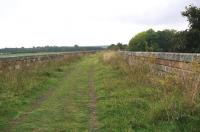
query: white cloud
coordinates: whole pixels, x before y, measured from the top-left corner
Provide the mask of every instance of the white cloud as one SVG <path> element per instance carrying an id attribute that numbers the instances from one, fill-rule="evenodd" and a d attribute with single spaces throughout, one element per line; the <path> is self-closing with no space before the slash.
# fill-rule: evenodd
<path id="1" fill-rule="evenodd" d="M 83 45 L 102 45 L 119 42 L 128 43 L 129 39 L 135 34 L 141 31 L 146 30 L 149 28 L 153 28 L 159 30 L 166 28 L 174 28 L 180 30 L 187 28 L 187 21 L 180 15 L 180 11 L 185 9 L 183 8 L 190 3 L 200 6 L 199 0 L 133 0 L 62 0 L 0 0 L 0 47 L 19 47 L 23 46 L 28 47 L 50 45 L 72 45 L 76 44 Z"/>

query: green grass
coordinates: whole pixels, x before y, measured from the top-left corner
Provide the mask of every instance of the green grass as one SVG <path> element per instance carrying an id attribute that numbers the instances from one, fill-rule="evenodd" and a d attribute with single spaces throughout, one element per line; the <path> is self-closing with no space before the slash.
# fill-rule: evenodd
<path id="1" fill-rule="evenodd" d="M 162 131 L 166 132 L 171 131 L 200 131 L 200 114 L 199 103 L 192 107 L 190 107 L 185 104 L 182 89 L 175 85 L 172 86 L 160 85 L 152 83 L 148 80 L 158 81 L 155 79 L 159 79 L 159 81 L 167 81 L 164 78 L 153 75 L 149 79 L 148 72 L 148 68 L 143 65 L 136 67 L 130 67 L 118 56 L 119 57 L 110 58 L 106 63 L 102 63 L 102 59 L 100 59 L 100 63 L 98 65 L 96 75 L 96 86 L 98 97 L 98 104 L 97 111 L 98 109 L 99 127 L 100 131 Z M 173 84 L 172 82 L 166 82 Z"/>
<path id="2" fill-rule="evenodd" d="M 97 97 L 96 107 L 97 105 L 97 120 L 96 122 L 98 131 L 104 132 L 139 131 L 161 131 L 168 132 L 175 131 L 179 132 L 186 131 L 196 131 L 200 130 L 200 108 L 197 104 L 194 109 L 187 108 L 184 103 L 181 89 L 174 87 L 174 90 L 167 87 L 152 84 L 147 80 L 140 80 L 145 78 L 148 70 L 144 71 L 134 72 L 126 68 L 124 62 L 118 63 L 113 59 L 105 63 L 102 58 L 102 53 L 86 57 L 77 62 L 67 66 L 64 68 L 59 70 L 57 69 L 55 74 L 43 73 L 45 76 L 49 76 L 53 79 L 48 79 L 51 83 L 46 83 L 51 85 L 54 90 L 52 94 L 36 108 L 25 114 L 25 117 L 20 120 L 20 116 L 18 116 L 19 120 L 17 124 L 10 124 L 3 130 L 9 130 L 18 132 L 41 131 L 48 131 L 52 132 L 63 131 L 87 131 L 91 130 L 90 125 L 90 104 L 91 100 L 89 94 L 88 77 L 92 66 L 94 71 L 94 85 Z M 40 93 L 45 93 L 45 90 L 37 93 L 34 95 L 43 95 Z M 33 101 L 31 98 L 27 99 Z M 29 101 L 27 104 L 31 105 Z M 25 111 L 21 111 L 23 114 Z"/>
<path id="3" fill-rule="evenodd" d="M 155 94 L 160 92 L 149 86 L 135 85 L 130 85 L 125 76 L 119 71 L 107 66 L 101 65 L 98 70 L 96 78 L 96 87 L 98 95 L 98 100 L 99 98 L 97 110 L 99 111 L 98 114 L 100 125 L 100 130 L 103 131 L 134 131 L 132 130 L 151 131 L 156 130 L 163 131 L 167 129 L 163 127 L 166 126 L 168 130 L 173 129 L 173 126 L 167 126 L 170 124 L 163 124 L 162 128 L 157 128 L 151 120 L 151 113 L 155 106 L 154 102 L 156 102 Z"/>
<path id="4" fill-rule="evenodd" d="M 72 65 L 74 69 L 71 73 L 67 75 L 55 86 L 55 90 L 52 96 L 46 101 L 37 109 L 32 111 L 26 118 L 23 122 L 13 128 L 13 131 L 27 132 L 28 131 L 60 131 L 69 130 L 67 131 L 87 130 L 88 126 L 88 119 L 89 115 L 88 108 L 88 99 L 89 101 L 88 93 L 87 88 L 88 90 L 87 79 L 88 71 L 88 67 L 85 66 L 84 61 L 83 59 L 80 64 L 79 63 Z"/>
<path id="5" fill-rule="evenodd" d="M 47 91 L 48 91 L 54 88 L 60 80 L 70 72 L 73 68 L 69 63 L 73 61 L 75 61 L 76 57 L 72 60 L 62 60 L 66 62 L 57 62 L 58 64 L 59 65 L 51 63 L 43 64 L 43 66 L 38 65 L 37 67 L 30 67 L 27 69 L 20 70 L 6 71 L 6 70 L 0 73 L 0 126 L 0 130 L 6 128 L 4 127 L 9 127 L 9 123 L 12 119 L 17 117 L 21 115 L 30 105 Z M 46 65 L 47 66 L 48 64 L 48 67 L 42 67 Z"/>

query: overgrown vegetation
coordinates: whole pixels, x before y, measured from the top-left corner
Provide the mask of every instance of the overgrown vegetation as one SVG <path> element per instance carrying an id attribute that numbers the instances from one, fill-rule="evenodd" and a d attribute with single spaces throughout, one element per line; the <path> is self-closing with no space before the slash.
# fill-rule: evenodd
<path id="1" fill-rule="evenodd" d="M 1 109 L 0 130 L 21 132 L 32 131 L 87 131 L 91 130 L 90 126 L 91 102 L 89 87 L 90 74 L 91 68 L 93 72 L 92 80 L 94 81 L 95 96 L 96 100 L 94 104 L 96 113 L 96 118 L 95 122 L 97 131 L 170 131 L 199 131 L 200 127 L 200 108 L 199 87 L 194 85 L 193 81 L 200 82 L 192 76 L 187 76 L 181 80 L 176 76 L 172 75 L 159 76 L 152 71 L 150 63 L 155 60 L 148 60 L 148 63 L 138 61 L 138 64 L 130 66 L 118 52 L 104 52 L 86 57 L 75 63 L 68 65 L 64 63 L 60 62 L 53 64 L 48 64 L 41 68 L 37 68 L 32 71 L 28 69 L 21 74 L 13 72 L 13 78 L 10 73 L 5 73 L 10 77 L 6 81 L 11 83 L 5 83 L 1 81 L 2 85 L 1 90 Z M 40 106 L 35 107 L 31 102 L 48 91 L 47 89 L 54 89 L 53 93 L 46 100 L 42 102 Z M 30 107 L 34 108 L 27 112 L 25 108 Z M 16 77 L 18 79 L 12 79 Z"/>
<path id="2" fill-rule="evenodd" d="M 99 58 L 105 63 L 97 68 L 100 72 L 99 71 L 96 80 L 97 86 L 97 91 L 99 99 L 98 107 L 99 113 L 100 128 L 104 131 L 173 131 L 199 131 L 200 127 L 200 113 L 199 90 L 198 86 L 194 88 L 191 84 L 193 76 L 187 77 L 183 80 L 179 80 L 177 76 L 171 75 L 159 76 L 151 71 L 150 64 L 142 62 L 142 65 L 136 65 L 132 66 L 128 65 L 126 61 L 117 53 L 114 52 L 104 53 L 104 56 Z M 193 90 L 196 90 L 195 94 L 191 94 Z M 196 100 L 192 100 L 193 97 Z M 149 60 L 150 62 L 153 60 Z M 107 67 L 103 66 L 106 65 Z"/>
<path id="3" fill-rule="evenodd" d="M 88 73 L 91 63 L 91 59 L 85 57 L 76 62 L 71 64 L 64 68 L 60 78 L 56 85 L 50 85 L 53 86 L 53 91 L 51 95 L 44 101 L 43 101 L 39 107 L 35 107 L 29 112 L 25 112 L 25 115 L 17 118 L 17 121 L 11 122 L 9 123 L 8 127 L 6 127 L 5 131 L 19 132 L 36 131 L 50 131 L 54 132 L 67 131 L 86 131 L 90 129 L 88 129 L 89 123 L 89 108 L 88 104 L 90 99 L 88 93 Z"/>
<path id="4" fill-rule="evenodd" d="M 19 116 L 21 111 L 25 111 L 23 110 L 33 101 L 40 96 L 43 92 L 53 88 L 55 86 L 59 79 L 65 76 L 66 71 L 70 71 L 71 67 L 66 65 L 71 63 L 79 58 L 80 57 L 75 55 L 66 58 L 62 60 L 58 60 L 53 62 L 49 61 L 47 62 L 31 64 L 29 67 L 25 67 L 17 70 L 9 70 L 5 68 L 5 71 L 3 68 L 0 74 L 0 126 L 0 130 L 2 129 L 1 128 L 6 126 L 10 119 L 14 117 Z"/>

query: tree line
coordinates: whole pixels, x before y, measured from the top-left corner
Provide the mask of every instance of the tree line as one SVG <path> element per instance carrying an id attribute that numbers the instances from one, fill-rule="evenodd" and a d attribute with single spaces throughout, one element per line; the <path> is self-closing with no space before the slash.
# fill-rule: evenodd
<path id="1" fill-rule="evenodd" d="M 112 45 L 107 48 L 116 50 L 117 49 L 124 50 L 137 51 L 158 52 L 189 52 L 189 53 L 193 52 L 195 53 L 200 52 L 200 8 L 193 6 L 190 5 L 185 8 L 185 11 L 181 12 L 182 16 L 187 18 L 187 19 L 189 23 L 189 27 L 187 30 L 181 31 L 171 30 L 167 29 L 162 31 L 155 31 L 152 29 L 146 30 L 148 31 L 141 32 L 136 35 L 130 40 L 128 45 L 126 46 L 120 43 L 116 45 Z"/>
<path id="2" fill-rule="evenodd" d="M 103 47 L 99 46 L 81 46 L 75 45 L 70 47 L 64 46 L 60 46 L 62 47 L 56 46 L 48 46 L 40 47 L 24 48 L 25 47 L 17 48 L 4 48 L 0 49 L 0 53 L 9 53 L 13 54 L 18 53 L 31 53 L 46 52 L 63 52 L 78 51 L 87 51 L 96 50 L 100 50 L 104 49 Z"/>

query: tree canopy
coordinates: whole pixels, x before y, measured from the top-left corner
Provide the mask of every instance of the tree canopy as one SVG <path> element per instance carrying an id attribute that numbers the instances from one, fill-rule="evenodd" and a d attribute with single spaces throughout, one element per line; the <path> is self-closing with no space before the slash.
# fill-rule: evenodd
<path id="1" fill-rule="evenodd" d="M 128 45 L 126 44 L 118 43 L 116 44 L 111 44 L 110 47 L 109 45 L 107 49 L 112 50 L 128 50 Z"/>
<path id="2" fill-rule="evenodd" d="M 130 40 L 129 45 L 129 49 L 133 51 L 172 51 L 173 49 L 173 42 L 172 38 L 174 37 L 176 32 L 175 30 L 171 30 L 157 31 L 157 32 L 152 29 L 149 29 L 149 30 L 142 32 L 138 34 Z"/>
<path id="3" fill-rule="evenodd" d="M 129 50 L 134 51 L 152 51 L 157 52 L 155 51 L 170 52 L 200 52 L 200 8 L 193 6 L 189 5 L 191 6 L 186 7 L 184 12 L 180 13 L 185 17 L 186 17 L 189 23 L 189 29 L 182 31 L 171 30 L 167 29 L 162 31 L 157 31 L 157 32 L 152 29 L 146 30 L 148 31 L 141 32 L 134 36 L 129 42 Z"/>

